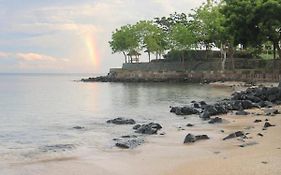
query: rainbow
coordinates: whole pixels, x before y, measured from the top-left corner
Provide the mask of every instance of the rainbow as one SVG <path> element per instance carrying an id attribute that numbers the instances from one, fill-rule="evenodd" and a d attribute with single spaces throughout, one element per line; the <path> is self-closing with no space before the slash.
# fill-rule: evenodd
<path id="1" fill-rule="evenodd" d="M 85 44 L 87 48 L 89 56 L 90 59 L 94 66 L 98 66 L 99 64 L 99 56 L 96 45 L 95 39 L 93 34 L 91 33 L 89 33 L 85 35 Z"/>

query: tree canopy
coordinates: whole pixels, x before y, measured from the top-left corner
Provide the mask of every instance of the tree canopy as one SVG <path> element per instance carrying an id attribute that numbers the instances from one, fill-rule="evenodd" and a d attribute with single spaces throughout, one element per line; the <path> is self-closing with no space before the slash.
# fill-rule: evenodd
<path id="1" fill-rule="evenodd" d="M 156 55 L 156 59 L 165 53 L 172 51 L 197 50 L 201 50 L 205 49 L 206 53 L 213 48 L 220 48 L 222 55 L 232 57 L 238 45 L 243 49 L 247 49 L 256 52 L 260 52 L 262 48 L 270 48 L 269 43 L 271 43 L 275 59 L 276 57 L 276 50 L 281 59 L 281 0 L 224 0 L 218 1 L 212 0 L 208 0 L 189 14 L 181 13 L 175 13 L 165 17 L 156 17 L 150 21 L 140 21 L 131 25 L 125 25 L 113 32 L 112 39 L 109 43 L 113 53 L 123 53 L 127 62 L 126 54 L 135 51 L 143 51 L 148 53 L 149 61 L 151 53 Z"/>

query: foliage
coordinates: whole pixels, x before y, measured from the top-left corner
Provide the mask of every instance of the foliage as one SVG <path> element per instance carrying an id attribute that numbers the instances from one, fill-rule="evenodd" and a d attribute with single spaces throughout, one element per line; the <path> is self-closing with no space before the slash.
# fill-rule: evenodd
<path id="1" fill-rule="evenodd" d="M 112 33 L 112 39 L 109 43 L 113 53 L 123 53 L 125 57 L 125 61 L 127 60 L 126 55 L 136 51 L 143 51 L 148 53 L 149 59 L 151 54 L 156 55 L 156 59 L 166 52 L 171 53 L 175 53 L 183 61 L 185 57 L 189 57 L 186 54 L 188 50 L 200 50 L 205 49 L 205 55 L 212 57 L 210 50 L 214 48 L 220 48 L 221 57 L 224 64 L 227 57 L 231 58 L 239 56 L 242 57 L 258 57 L 258 54 L 263 53 L 276 55 L 276 49 L 281 59 L 281 0 L 222 0 L 218 1 L 212 0 L 208 0 L 204 3 L 190 14 L 180 13 L 171 14 L 167 17 L 157 17 L 152 21 L 140 21 L 135 24 L 123 26 Z M 240 46 L 238 52 L 237 49 L 238 45 Z M 222 63 L 222 70 L 224 68 Z"/>

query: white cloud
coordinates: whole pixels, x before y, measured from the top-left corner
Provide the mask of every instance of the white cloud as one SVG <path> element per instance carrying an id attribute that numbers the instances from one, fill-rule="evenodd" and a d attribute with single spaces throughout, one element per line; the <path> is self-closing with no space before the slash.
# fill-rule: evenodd
<path id="1" fill-rule="evenodd" d="M 0 58 L 7 58 L 9 55 L 9 53 L 5 52 L 1 52 L 0 50 Z"/>
<path id="2" fill-rule="evenodd" d="M 57 58 L 50 56 L 40 54 L 34 53 L 17 53 L 16 56 L 19 59 L 26 61 L 57 61 Z"/>

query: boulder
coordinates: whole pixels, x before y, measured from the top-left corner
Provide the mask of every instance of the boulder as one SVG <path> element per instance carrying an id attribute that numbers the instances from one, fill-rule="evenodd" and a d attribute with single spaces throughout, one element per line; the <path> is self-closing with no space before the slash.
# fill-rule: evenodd
<path id="1" fill-rule="evenodd" d="M 171 111 L 171 113 L 175 113 L 177 115 L 186 115 L 199 114 L 199 111 L 196 109 L 192 107 L 184 106 L 186 107 L 171 107 L 170 113 Z"/>
<path id="2" fill-rule="evenodd" d="M 190 123 L 189 123 L 185 126 L 189 127 L 193 127 L 194 125 Z"/>
<path id="3" fill-rule="evenodd" d="M 233 133 L 232 133 L 227 136 L 228 137 L 223 138 L 223 140 L 232 139 L 233 138 L 245 136 L 244 132 L 240 131 L 238 131 Z"/>
<path id="4" fill-rule="evenodd" d="M 184 144 L 189 143 L 193 143 L 200 140 L 206 140 L 210 138 L 206 135 L 196 135 L 196 136 L 192 134 L 188 133 L 190 134 L 187 134 L 184 140 Z"/>
<path id="5" fill-rule="evenodd" d="M 144 141 L 143 139 L 123 139 L 125 140 L 120 140 L 116 142 L 118 143 L 115 143 L 115 146 L 119 148 L 126 149 L 131 149 L 136 147 L 142 144 Z"/>
<path id="6" fill-rule="evenodd" d="M 264 127 L 265 128 L 272 127 L 276 126 L 269 123 L 270 122 L 265 122 Z"/>
<path id="7" fill-rule="evenodd" d="M 255 123 L 259 123 L 263 121 L 258 119 L 257 119 L 253 122 Z"/>
<path id="8" fill-rule="evenodd" d="M 128 119 L 120 117 L 110 120 L 108 120 L 107 123 L 110 123 L 120 125 L 130 124 L 131 125 L 137 123 L 132 119 Z"/>
<path id="9" fill-rule="evenodd" d="M 216 117 L 211 119 L 210 120 L 208 123 L 210 124 L 221 123 L 222 123 L 222 118 L 218 117 Z"/>
<path id="10" fill-rule="evenodd" d="M 132 128 L 135 130 L 136 130 L 142 126 L 139 124 L 136 125 Z"/>
<path id="11" fill-rule="evenodd" d="M 243 110 L 240 110 L 238 111 L 234 114 L 239 115 L 248 115 L 250 113 Z"/>
<path id="12" fill-rule="evenodd" d="M 163 127 L 160 124 L 156 123 L 152 123 L 154 122 L 148 124 L 144 124 L 142 125 L 134 132 L 141 134 L 149 134 L 147 135 L 157 134 L 157 131 L 161 129 Z"/>
<path id="13" fill-rule="evenodd" d="M 189 133 L 188 136 L 187 134 L 184 140 L 184 143 L 192 143 L 196 141 L 196 139 L 194 135 Z"/>

